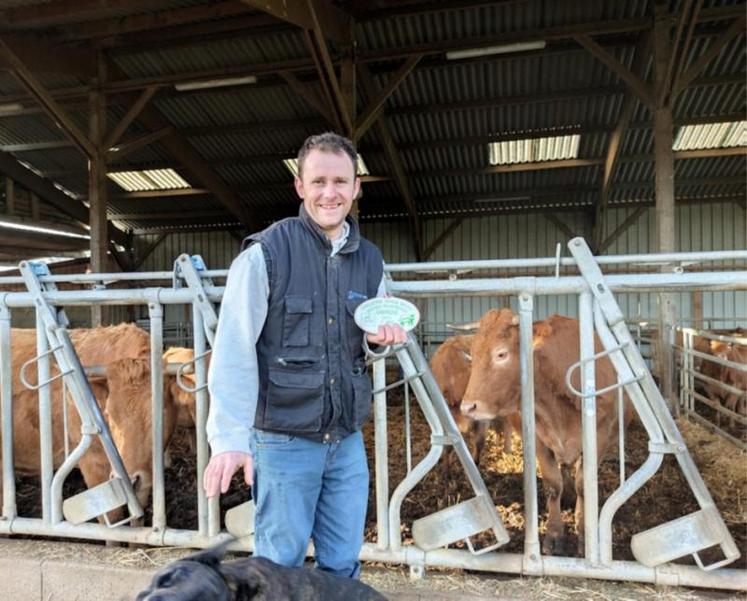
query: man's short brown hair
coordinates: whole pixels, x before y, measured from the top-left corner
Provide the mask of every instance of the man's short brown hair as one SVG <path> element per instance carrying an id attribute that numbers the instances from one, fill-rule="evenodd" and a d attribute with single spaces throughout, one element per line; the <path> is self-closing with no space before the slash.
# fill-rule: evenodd
<path id="1" fill-rule="evenodd" d="M 329 152 L 337 154 L 344 153 L 349 156 L 353 164 L 354 169 L 354 173 L 357 177 L 358 165 L 358 156 L 352 141 L 333 132 L 327 132 L 310 136 L 305 140 L 298 153 L 297 161 L 298 165 L 298 176 L 302 178 L 302 172 L 303 164 L 308 154 L 313 150 L 319 150 L 323 152 Z"/>

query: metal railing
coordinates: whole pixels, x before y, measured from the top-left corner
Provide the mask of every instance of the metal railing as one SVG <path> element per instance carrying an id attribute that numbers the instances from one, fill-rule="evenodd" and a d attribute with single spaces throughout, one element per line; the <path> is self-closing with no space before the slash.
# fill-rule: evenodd
<path id="1" fill-rule="evenodd" d="M 696 350 L 694 342 L 696 338 L 706 341 L 710 349 L 712 340 L 730 346 L 736 345 L 747 346 L 747 336 L 720 334 L 712 331 L 681 327 L 682 345 L 676 345 L 678 363 L 679 401 L 680 410 L 688 417 L 720 435 L 742 449 L 747 450 L 747 415 L 737 411 L 747 394 L 746 390 L 724 380 L 725 368 L 734 373 L 747 373 L 747 364 L 732 361 L 724 356 L 720 357 L 713 353 Z M 730 408 L 722 402 L 729 397 L 736 400 L 735 406 Z M 732 424 L 731 431 L 722 426 L 722 421 Z M 714 372 L 713 365 L 721 368 Z M 711 369 L 706 368 L 706 364 L 710 365 Z M 707 370 L 710 375 L 703 372 Z"/>

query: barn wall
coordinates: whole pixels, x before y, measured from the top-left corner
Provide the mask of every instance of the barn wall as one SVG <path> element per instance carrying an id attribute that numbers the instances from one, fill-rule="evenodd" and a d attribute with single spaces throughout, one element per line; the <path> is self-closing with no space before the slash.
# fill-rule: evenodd
<path id="1" fill-rule="evenodd" d="M 569 256 L 566 244 L 570 238 L 548 218 L 531 213 L 466 219 L 428 259 L 433 261 L 499 258 L 554 257 L 557 243 L 561 243 L 562 255 Z M 715 204 L 679 206 L 677 210 L 677 248 L 682 251 L 747 249 L 747 217 L 743 208 L 733 203 Z M 170 270 L 176 257 L 183 252 L 202 255 L 209 268 L 227 268 L 238 252 L 239 242 L 226 232 L 169 234 L 142 265 L 142 270 Z M 491 307 L 509 305 L 516 309 L 515 299 L 466 298 L 432 299 L 420 302 L 428 333 L 438 338 L 449 322 L 472 321 Z M 381 248 L 387 262 L 407 262 L 415 260 L 409 226 L 402 223 L 372 223 L 363 225 L 363 234 Z M 747 291 L 702 294 L 703 317 L 722 318 L 711 327 L 730 327 L 738 324 L 736 318 L 741 318 L 741 326 L 747 321 Z M 654 210 L 650 207 L 607 250 L 607 254 L 630 254 L 650 252 L 655 248 Z M 618 297 L 623 310 L 629 319 L 653 320 L 657 313 L 655 294 L 629 294 Z M 553 313 L 577 316 L 576 299 L 568 296 L 536 298 L 535 314 L 539 320 Z M 453 220 L 445 218 L 424 221 L 424 247 L 431 245 Z M 583 214 L 565 213 L 557 216 L 573 233 L 589 236 L 589 225 Z M 610 210 L 606 233 L 614 231 L 634 209 Z M 691 294 L 680 294 L 678 300 L 679 313 L 685 319 L 691 319 L 693 311 Z M 167 322 L 189 320 L 181 308 L 168 308 Z M 138 243 L 146 246 L 156 236 L 142 238 Z"/>
<path id="2" fill-rule="evenodd" d="M 431 260 L 542 257 L 554 256 L 557 242 L 561 243 L 563 256 L 570 256 L 567 248 L 568 236 L 546 217 L 539 215 L 517 215 L 495 216 L 465 220 L 432 256 Z M 747 249 L 747 217 L 743 208 L 733 203 L 679 206 L 677 210 L 677 249 L 683 251 Z M 425 302 L 426 317 L 432 330 L 442 330 L 445 323 L 476 320 L 487 308 L 497 305 L 493 299 L 476 298 L 434 299 Z M 655 251 L 655 211 L 650 207 L 607 249 L 607 254 L 631 254 Z M 736 325 L 734 317 L 742 317 L 742 326 L 747 320 L 747 291 L 722 293 L 703 293 L 702 317 L 723 318 L 712 327 L 730 327 Z M 400 225 L 393 228 L 384 223 L 364 226 L 364 233 L 381 247 L 387 262 L 412 261 L 414 256 L 408 228 Z M 648 320 L 657 316 L 656 296 L 648 294 L 628 294 L 617 297 L 627 318 Z M 576 298 L 563 296 L 538 298 L 535 303 L 535 314 L 539 319 L 555 313 L 577 316 Z M 557 217 L 575 233 L 589 236 L 588 225 L 582 214 L 567 213 Z M 426 221 L 424 234 L 426 248 L 447 227 L 451 219 Z M 610 211 L 605 234 L 612 233 L 635 209 L 618 209 Z M 679 313 L 684 318 L 691 319 L 693 310 L 691 294 L 679 294 L 678 299 Z M 511 306 L 515 307 L 515 299 L 511 299 Z"/>

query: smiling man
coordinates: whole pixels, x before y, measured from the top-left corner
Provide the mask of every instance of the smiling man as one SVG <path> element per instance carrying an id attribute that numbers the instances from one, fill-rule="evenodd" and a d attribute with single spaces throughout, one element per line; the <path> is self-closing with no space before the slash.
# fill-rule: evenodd
<path id="1" fill-rule="evenodd" d="M 362 301 L 384 293 L 381 251 L 360 235 L 358 225 L 348 214 L 360 190 L 356 151 L 350 141 L 331 132 L 308 138 L 299 152 L 295 189 L 302 201 L 298 217 L 285 219 L 245 239 L 242 251 L 230 268 L 209 372 L 210 408 L 207 427 L 212 456 L 204 475 L 204 486 L 209 497 L 227 491 L 233 474 L 242 467 L 246 483 L 251 485 L 257 509 L 255 519 L 255 554 L 287 566 L 301 566 L 310 537 L 314 542 L 317 566 L 338 576 L 357 577 L 368 496 L 368 469 L 361 431 L 371 409 L 371 384 L 365 363 L 364 332 L 354 323 L 353 312 Z M 376 335 L 366 334 L 369 343 L 386 345 L 405 342 L 406 334 L 399 326 L 382 326 Z"/>

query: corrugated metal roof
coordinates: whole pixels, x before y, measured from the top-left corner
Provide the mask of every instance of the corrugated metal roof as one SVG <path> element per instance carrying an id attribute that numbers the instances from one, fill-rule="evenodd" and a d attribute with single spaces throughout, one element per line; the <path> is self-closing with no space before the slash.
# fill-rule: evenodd
<path id="1" fill-rule="evenodd" d="M 653 0 L 552 2 L 528 0 L 470 7 L 468 2 L 435 11 L 433 2 L 377 4 L 415 12 L 380 18 L 364 18 L 356 25 L 357 55 L 366 61 L 378 89 L 383 88 L 403 62 L 398 49 L 430 51 L 384 103 L 386 117 L 417 208 L 425 216 L 470 211 L 480 215 L 488 211 L 577 206 L 590 211 L 599 198 L 603 159 L 626 97 L 626 84 L 609 68 L 573 40 L 571 35 L 542 35 L 575 25 L 622 22 L 624 32 L 594 37 L 621 65 L 632 66 L 640 28 L 652 23 Z M 294 156 L 304 137 L 331 127 L 311 104 L 284 82 L 278 71 L 287 68 L 326 106 L 325 98 L 301 29 L 288 26 L 278 28 L 189 35 L 189 41 L 179 40 L 172 27 L 164 41 L 119 47 L 114 35 L 106 52 L 127 78 L 149 80 L 189 73 L 203 81 L 215 76 L 259 74 L 257 84 L 178 93 L 169 82 L 150 103 L 184 136 L 211 169 L 239 196 L 249 211 L 269 220 L 295 213 L 298 203 L 282 158 Z M 745 115 L 745 35 L 733 38 L 675 101 L 673 113 L 677 123 L 718 115 Z M 0 116 L 0 146 L 62 142 L 54 148 L 24 150 L 17 155 L 80 195 L 87 194 L 86 160 L 47 115 Z M 483 173 L 489 165 L 488 141 L 516 146 L 519 132 L 549 138 L 565 128 L 576 128 L 579 158 L 598 162 L 581 167 L 506 173 Z M 653 138 L 651 110 L 638 101 L 630 128 L 624 136 L 609 198 L 612 204 L 653 198 Z M 744 156 L 719 156 L 675 161 L 676 176 L 676 195 L 707 198 L 744 196 Z M 366 185 L 360 206 L 362 218 L 406 214 L 389 156 L 376 127 L 371 127 L 358 144 L 372 175 L 391 178 Z M 223 211 L 216 197 L 150 199 L 132 210 L 132 200 L 120 199 L 113 184 L 111 204 L 119 213 L 146 215 L 126 220 L 133 229 L 165 226 L 166 220 L 154 217 L 171 207 L 183 217 L 191 212 Z M 445 59 L 446 42 L 457 48 L 508 43 L 518 37 L 546 41 L 545 50 L 453 61 Z M 64 21 L 80 23 L 206 5 L 207 0 L 154 1 L 151 8 L 138 1 Z M 116 171 L 172 167 L 184 176 L 189 166 L 177 164 L 158 141 L 111 165 Z M 723 19 L 699 23 L 689 54 L 690 63 L 703 54 L 731 21 Z M 136 99 L 141 88 L 129 94 L 111 94 L 107 120 L 110 131 Z M 39 73 L 39 80 L 49 90 L 81 87 L 87 81 L 58 73 Z M 86 97 L 60 102 L 81 131 L 89 129 Z M 0 73 L 0 97 L 15 98 L 25 90 L 9 73 Z M 744 0 L 705 0 L 701 11 L 733 7 L 744 9 Z M 122 138 L 130 140 L 148 131 L 136 122 Z M 194 224 L 223 222 L 220 216 L 194 219 Z M 371 99 L 357 99 L 359 118 Z M 50 36 L 66 28 L 63 22 L 57 29 L 39 29 Z M 204 24 L 196 21 L 184 31 L 197 32 Z M 680 10 L 683 0 L 672 0 L 670 10 Z M 157 40 L 157 29 L 148 31 L 148 40 Z M 646 77 L 649 83 L 653 76 L 650 60 Z"/>

